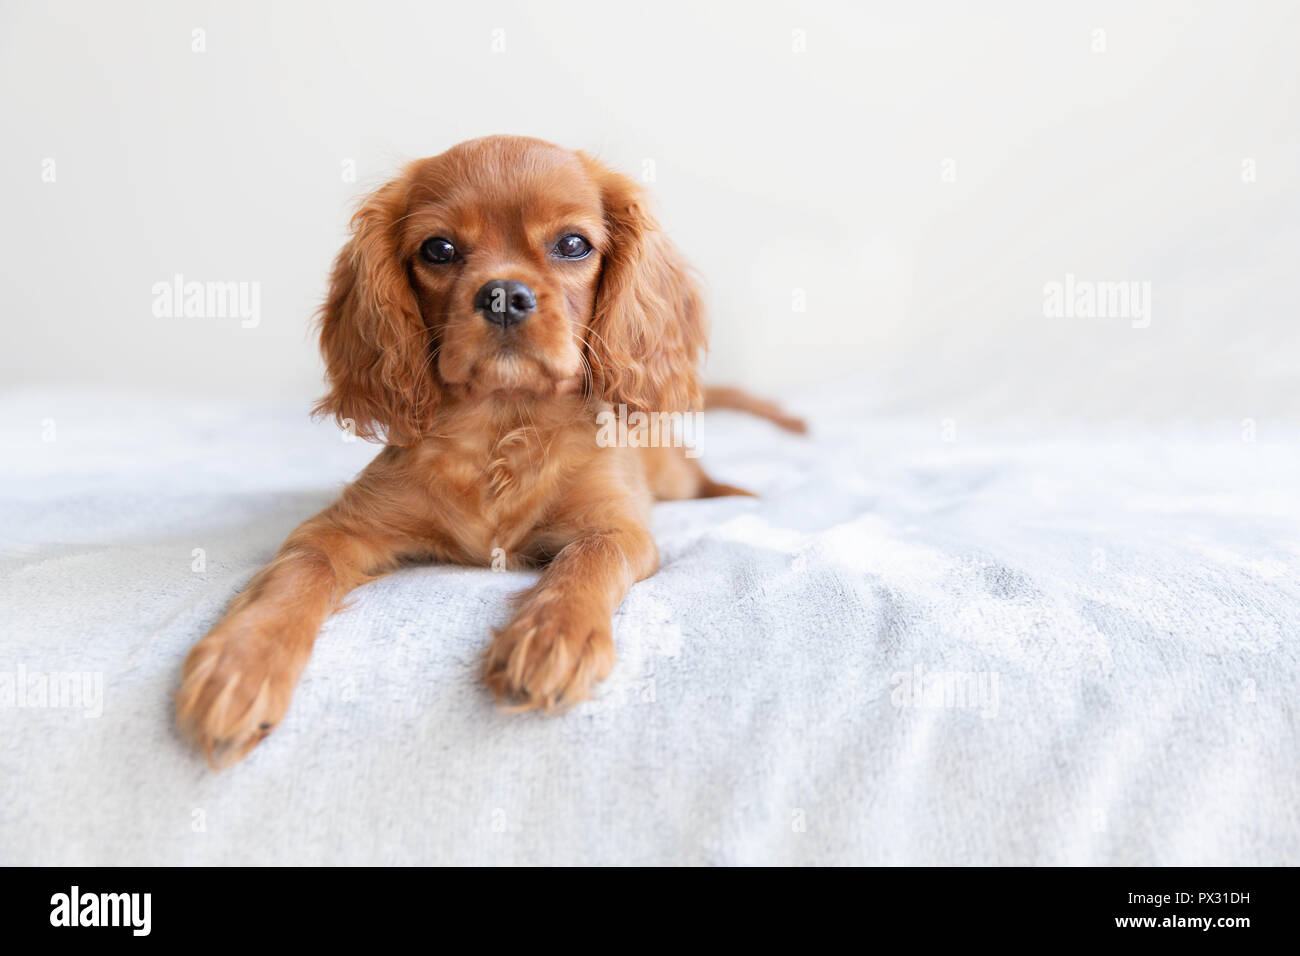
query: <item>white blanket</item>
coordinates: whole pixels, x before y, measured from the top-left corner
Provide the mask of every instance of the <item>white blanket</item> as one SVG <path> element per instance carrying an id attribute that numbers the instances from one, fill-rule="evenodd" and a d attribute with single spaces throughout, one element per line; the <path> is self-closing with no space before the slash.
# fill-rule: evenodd
<path id="1" fill-rule="evenodd" d="M 1300 510 L 1297 432 L 1240 426 L 1019 434 L 933 420 L 873 421 L 848 385 L 794 400 L 815 431 L 800 439 L 738 414 L 709 414 L 703 460 L 718 479 L 752 487 L 764 497 L 663 504 L 653 516 L 663 570 L 634 587 L 614 619 L 620 661 L 599 698 L 562 717 L 500 714 L 478 678 L 481 652 L 529 574 L 434 566 L 408 569 L 359 589 L 351 608 L 326 624 L 285 721 L 243 764 L 216 775 L 174 733 L 170 703 L 184 655 L 294 525 L 316 511 L 377 451 L 293 410 L 74 393 L 9 393 L 0 413 L 0 864 L 473 863 L 1300 864 L 1300 750 L 1297 732 Z"/>

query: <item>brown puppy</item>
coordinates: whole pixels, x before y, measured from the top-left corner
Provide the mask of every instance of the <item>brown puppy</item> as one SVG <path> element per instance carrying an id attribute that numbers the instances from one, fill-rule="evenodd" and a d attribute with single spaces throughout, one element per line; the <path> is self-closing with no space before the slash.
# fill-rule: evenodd
<path id="1" fill-rule="evenodd" d="M 487 652 L 485 678 L 493 693 L 523 708 L 555 708 L 583 699 L 615 661 L 610 618 L 631 585 L 655 572 L 659 558 L 648 528 L 651 501 L 744 492 L 712 482 L 680 448 L 612 448 L 598 440 L 597 416 L 614 405 L 642 412 L 683 413 L 701 408 L 698 362 L 708 334 L 700 296 L 682 258 L 649 214 L 641 187 L 584 155 L 528 138 L 490 136 L 413 163 L 368 199 L 353 219 L 354 234 L 337 259 L 319 327 L 331 390 L 317 407 L 363 437 L 386 440 L 386 447 L 331 507 L 300 525 L 187 658 L 177 699 L 178 723 L 218 767 L 239 760 L 282 719 L 321 624 L 350 590 L 411 560 L 487 565 L 502 558 L 512 567 L 545 566 Z M 729 389 L 717 393 L 717 404 L 748 409 L 796 430 L 803 426 L 771 406 Z"/>

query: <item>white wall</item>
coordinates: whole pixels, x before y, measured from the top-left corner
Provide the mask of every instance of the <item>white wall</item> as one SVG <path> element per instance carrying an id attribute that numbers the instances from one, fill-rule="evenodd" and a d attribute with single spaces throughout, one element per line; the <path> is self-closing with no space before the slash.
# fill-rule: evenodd
<path id="1" fill-rule="evenodd" d="M 595 151 L 635 175 L 653 160 L 660 216 L 707 278 L 715 322 L 711 377 L 777 388 L 858 372 L 869 402 L 880 409 L 943 408 L 969 415 L 1299 417 L 1300 199 L 1300 8 L 1286 3 L 1013 4 L 789 3 L 149 3 L 4 4 L 0 17 L 0 184 L 3 326 L 0 383 L 121 385 L 205 394 L 308 399 L 320 391 L 320 363 L 307 329 L 353 202 L 407 158 L 431 154 L 466 138 L 499 131 L 528 134 Z M 179 272 L 192 279 L 260 282 L 261 323 L 154 317 L 152 285 Z M 1151 323 L 1044 317 L 1043 285 L 1066 276 L 1152 283 Z M 191 52 L 193 29 L 206 30 L 206 53 Z M 344 160 L 355 159 L 358 181 L 342 181 Z M 55 182 L 42 182 L 43 160 L 54 159 Z M 1254 161 L 1255 182 L 1242 182 L 1243 160 Z M 806 290 L 806 312 L 792 309 L 796 289 Z M 492 52 L 496 29 L 504 30 L 505 52 Z"/>

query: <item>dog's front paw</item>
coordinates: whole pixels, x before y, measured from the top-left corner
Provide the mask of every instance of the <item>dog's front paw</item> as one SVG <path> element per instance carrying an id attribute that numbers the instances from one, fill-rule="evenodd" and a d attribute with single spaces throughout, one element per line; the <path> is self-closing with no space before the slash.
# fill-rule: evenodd
<path id="1" fill-rule="evenodd" d="M 498 700 L 507 701 L 511 710 L 566 708 L 588 697 L 592 687 L 608 675 L 614 662 L 615 652 L 608 615 L 558 591 L 540 591 L 527 598 L 511 622 L 497 633 L 486 658 L 485 679 Z"/>
<path id="2" fill-rule="evenodd" d="M 267 635 L 247 621 L 236 617 L 222 621 L 192 649 L 183 666 L 182 683 L 176 697 L 177 724 L 182 733 L 204 752 L 210 764 L 217 769 L 242 760 L 278 723 L 287 709 L 302 666 L 289 641 Z"/>

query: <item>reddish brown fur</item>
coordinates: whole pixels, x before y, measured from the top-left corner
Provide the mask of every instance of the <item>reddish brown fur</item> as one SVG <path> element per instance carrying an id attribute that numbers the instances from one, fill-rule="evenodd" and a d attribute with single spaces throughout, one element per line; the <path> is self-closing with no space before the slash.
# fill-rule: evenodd
<path id="1" fill-rule="evenodd" d="M 513 567 L 543 566 L 539 581 L 519 597 L 513 617 L 495 636 L 485 659 L 485 680 L 496 696 L 519 708 L 558 709 L 583 699 L 613 666 L 612 614 L 631 585 L 655 572 L 659 558 L 647 525 L 652 500 L 745 492 L 715 483 L 678 449 L 599 448 L 595 416 L 611 405 L 668 413 L 701 407 L 698 361 L 708 333 L 699 292 L 681 257 L 650 215 L 640 186 L 587 157 L 534 139 L 490 136 L 415 163 L 368 199 L 353 219 L 354 234 L 336 262 L 320 328 L 330 390 L 317 407 L 362 435 L 388 444 L 333 505 L 298 527 L 186 659 L 177 704 L 179 724 L 218 766 L 240 759 L 282 719 L 321 624 L 353 588 L 412 559 L 489 565 L 497 548 Z M 537 311 L 508 335 L 473 310 L 473 295 L 484 282 L 498 277 L 524 280 L 537 294 Z M 433 236 L 449 237 L 466 255 L 455 266 L 433 266 L 418 255 L 421 243 Z M 575 231 L 588 238 L 595 251 L 582 261 L 558 260 L 547 254 L 558 237 Z M 802 424 L 739 392 L 719 396 L 793 428 Z"/>

